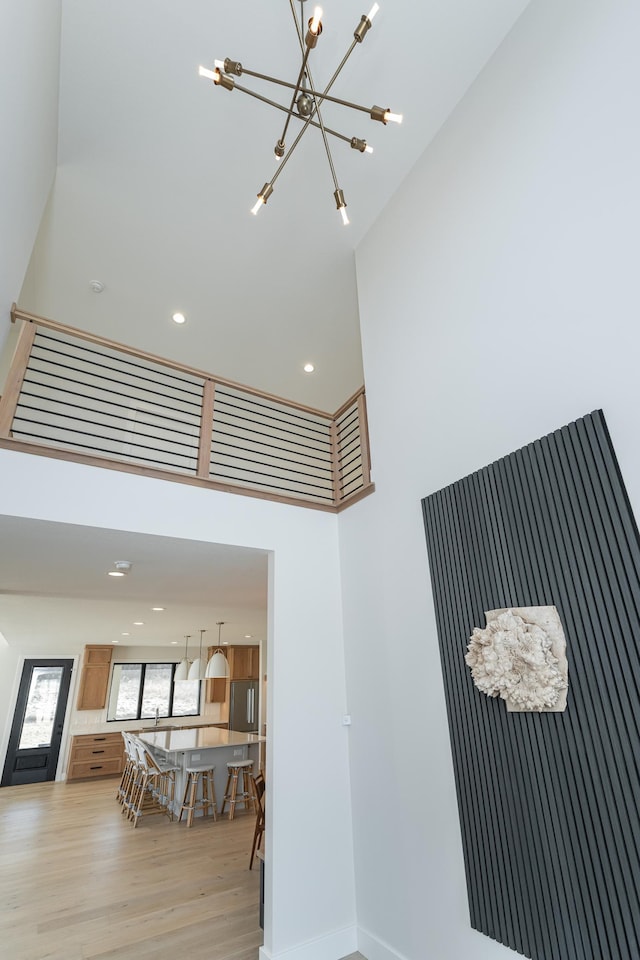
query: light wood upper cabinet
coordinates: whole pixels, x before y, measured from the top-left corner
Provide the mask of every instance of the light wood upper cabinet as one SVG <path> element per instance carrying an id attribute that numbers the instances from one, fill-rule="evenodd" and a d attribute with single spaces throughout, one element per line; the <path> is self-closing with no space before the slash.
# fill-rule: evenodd
<path id="1" fill-rule="evenodd" d="M 109 645 L 87 645 L 85 648 L 77 702 L 77 710 L 90 710 L 102 709 L 106 704 L 113 647 Z"/>
<path id="2" fill-rule="evenodd" d="M 259 679 L 259 646 L 255 645 L 239 645 L 229 647 L 230 678 L 233 680 L 252 679 Z"/>

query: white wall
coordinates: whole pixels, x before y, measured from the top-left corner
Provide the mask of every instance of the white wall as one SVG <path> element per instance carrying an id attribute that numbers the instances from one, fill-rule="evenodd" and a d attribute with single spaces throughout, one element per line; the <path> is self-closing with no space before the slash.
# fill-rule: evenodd
<path id="1" fill-rule="evenodd" d="M 56 167 L 61 0 L 5 0 L 0 6 L 0 112 L 3 146 L 0 152 L 0 354 L 9 328 L 9 315 L 12 302 L 18 298 Z M 0 368 L 0 386 L 4 383 L 6 370 Z"/>
<path id="2" fill-rule="evenodd" d="M 270 616 L 267 671 L 269 678 L 267 777 L 270 791 L 267 807 L 267 892 L 264 960 L 286 955 L 288 960 L 336 960 L 355 949 L 355 904 L 347 736 L 341 723 L 346 701 L 343 657 L 337 516 L 158 480 L 0 450 L 0 512 L 12 515 L 273 550 L 270 566 Z"/>
<path id="3" fill-rule="evenodd" d="M 534 0 L 356 252 L 375 495 L 340 515 L 340 528 L 349 708 L 354 718 L 351 730 L 357 901 L 361 950 L 371 960 L 495 960 L 515 954 L 469 928 L 461 846 L 420 498 L 596 408 L 603 407 L 633 504 L 640 505 L 638 261 L 640 210 L 640 128 L 638 124 L 640 5 L 621 0 Z"/>

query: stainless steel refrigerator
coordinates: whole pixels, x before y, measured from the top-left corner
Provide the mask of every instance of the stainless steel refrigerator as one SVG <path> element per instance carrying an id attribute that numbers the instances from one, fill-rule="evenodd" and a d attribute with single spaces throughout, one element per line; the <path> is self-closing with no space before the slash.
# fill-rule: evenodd
<path id="1" fill-rule="evenodd" d="M 241 732 L 256 732 L 258 728 L 258 680 L 237 680 L 230 683 L 229 729 Z"/>

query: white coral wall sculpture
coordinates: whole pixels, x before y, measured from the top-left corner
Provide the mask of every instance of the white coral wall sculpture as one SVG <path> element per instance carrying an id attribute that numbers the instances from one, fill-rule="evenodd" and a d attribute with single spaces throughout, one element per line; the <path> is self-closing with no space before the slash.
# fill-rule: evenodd
<path id="1" fill-rule="evenodd" d="M 505 700 L 509 711 L 561 711 L 565 709 L 568 678 L 565 637 L 557 610 L 552 607 L 513 608 L 486 612 L 487 627 L 474 629 L 467 648 L 466 661 L 470 668 L 474 682 L 480 691 L 492 697 L 500 697 Z"/>

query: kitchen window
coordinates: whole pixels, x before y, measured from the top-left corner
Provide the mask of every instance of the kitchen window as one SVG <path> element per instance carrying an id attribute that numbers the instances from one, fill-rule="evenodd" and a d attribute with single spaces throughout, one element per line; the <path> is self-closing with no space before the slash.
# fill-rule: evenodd
<path id="1" fill-rule="evenodd" d="M 174 683 L 173 679 L 177 663 L 116 663 L 113 668 L 107 720 L 128 720 L 191 716 L 198 715 L 200 708 L 200 682 L 197 680 Z"/>

